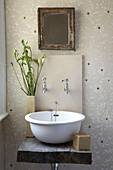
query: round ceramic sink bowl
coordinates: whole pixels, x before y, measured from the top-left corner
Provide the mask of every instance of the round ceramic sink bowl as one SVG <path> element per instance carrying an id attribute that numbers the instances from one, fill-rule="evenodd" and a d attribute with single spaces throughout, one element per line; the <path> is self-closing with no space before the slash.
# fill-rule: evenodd
<path id="1" fill-rule="evenodd" d="M 31 130 L 34 136 L 39 140 L 46 143 L 50 143 L 55 144 L 67 142 L 71 141 L 73 139 L 73 135 L 74 133 L 78 133 L 80 131 L 81 123 L 85 118 L 86 117 L 82 114 L 74 112 L 62 111 L 56 111 L 58 112 L 52 111 L 53 112 L 45 111 L 40 111 L 42 112 L 37 112 L 31 113 L 25 116 L 26 122 L 27 120 L 30 124 Z"/>

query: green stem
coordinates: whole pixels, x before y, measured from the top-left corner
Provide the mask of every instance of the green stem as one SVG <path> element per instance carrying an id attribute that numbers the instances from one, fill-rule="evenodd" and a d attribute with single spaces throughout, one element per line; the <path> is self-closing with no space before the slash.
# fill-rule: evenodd
<path id="1" fill-rule="evenodd" d="M 29 95 L 33 94 L 32 93 L 32 75 L 29 76 L 29 82 L 30 80 L 29 85 Z M 28 56 L 26 54 L 25 58 L 28 68 L 28 70 L 31 74 L 31 66 Z"/>
<path id="2" fill-rule="evenodd" d="M 37 78 L 35 83 L 34 94 L 36 92 L 36 88 L 37 84 L 41 71 L 43 65 L 41 65 L 39 72 L 37 68 Z"/>
<path id="3" fill-rule="evenodd" d="M 27 94 L 23 88 L 20 82 L 15 69 L 14 66 L 12 66 L 16 76 L 17 80 L 19 83 L 21 89 Z"/>
<path id="4" fill-rule="evenodd" d="M 26 82 L 26 81 L 22 67 L 20 63 L 18 63 L 20 67 L 21 71 L 24 84 L 24 86 L 28 94 L 28 88 Z"/>
<path id="5" fill-rule="evenodd" d="M 23 66 L 22 65 L 23 71 L 23 73 L 28 86 L 28 95 L 29 93 L 30 86 L 28 78 L 26 76 L 25 70 Z"/>
<path id="6" fill-rule="evenodd" d="M 32 87 L 32 91 L 35 96 L 34 92 L 35 82 L 35 74 L 34 76 L 35 72 L 34 68 L 32 68 L 33 70 L 33 74 L 32 78 L 33 82 L 31 83 L 33 83 Z"/>
<path id="7" fill-rule="evenodd" d="M 21 89 L 26 95 L 30 95 L 27 93 L 26 92 L 22 87 Z"/>

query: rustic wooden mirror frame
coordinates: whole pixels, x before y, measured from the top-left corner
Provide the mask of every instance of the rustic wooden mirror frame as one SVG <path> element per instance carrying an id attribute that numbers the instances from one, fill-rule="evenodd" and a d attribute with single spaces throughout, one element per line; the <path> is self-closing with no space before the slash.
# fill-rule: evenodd
<path id="1" fill-rule="evenodd" d="M 39 49 L 42 50 L 74 50 L 75 48 L 75 9 L 73 8 L 38 8 L 38 32 L 39 36 L 38 34 L 39 40 L 38 38 L 39 45 Z M 68 31 L 67 32 L 68 35 L 66 35 L 68 38 L 68 43 L 64 43 L 56 44 L 52 43 L 54 44 L 49 43 L 45 43 L 44 30 L 44 15 L 51 15 L 54 14 L 52 15 L 59 14 L 66 14 L 68 16 L 67 19 L 68 21 L 67 22 L 68 24 L 66 26 Z M 47 29 L 46 31 L 48 31 Z"/>

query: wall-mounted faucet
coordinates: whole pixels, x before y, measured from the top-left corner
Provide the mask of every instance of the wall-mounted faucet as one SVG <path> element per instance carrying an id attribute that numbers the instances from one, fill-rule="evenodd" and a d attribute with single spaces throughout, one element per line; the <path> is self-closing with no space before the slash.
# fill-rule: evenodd
<path id="1" fill-rule="evenodd" d="M 67 79 L 60 81 L 62 82 L 66 82 L 64 89 L 65 94 L 68 94 L 69 90 L 69 86 L 68 83 L 69 79 L 67 77 Z"/>
<path id="2" fill-rule="evenodd" d="M 43 82 L 43 87 L 42 85 L 43 92 L 44 94 L 47 90 L 46 83 L 46 77 L 44 77 L 42 78 Z"/>

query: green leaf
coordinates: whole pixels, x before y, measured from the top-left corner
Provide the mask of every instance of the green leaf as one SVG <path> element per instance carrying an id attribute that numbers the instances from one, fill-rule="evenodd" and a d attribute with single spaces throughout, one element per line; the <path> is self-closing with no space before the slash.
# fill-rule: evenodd
<path id="1" fill-rule="evenodd" d="M 45 53 L 42 57 L 42 59 L 45 59 L 46 57 Z"/>
<path id="2" fill-rule="evenodd" d="M 13 63 L 11 61 L 10 63 L 12 66 L 13 68 Z"/>
<path id="3" fill-rule="evenodd" d="M 20 57 L 22 58 L 23 61 L 25 58 L 25 56 Z"/>
<path id="4" fill-rule="evenodd" d="M 39 68 L 39 64 L 38 59 L 33 59 L 33 62 L 37 64 Z"/>
<path id="5" fill-rule="evenodd" d="M 28 41 L 24 42 L 27 44 L 28 44 Z"/>
<path id="6" fill-rule="evenodd" d="M 23 62 L 22 61 L 22 66 L 27 64 Z"/>
<path id="7" fill-rule="evenodd" d="M 30 72 L 27 72 L 27 75 L 30 76 L 32 75 L 32 72 L 28 71 Z"/>
<path id="8" fill-rule="evenodd" d="M 21 57 L 17 59 L 17 62 L 23 59 Z"/>
<path id="9" fill-rule="evenodd" d="M 24 47 L 25 45 L 24 44 L 24 40 L 22 38 L 21 42 Z"/>
<path id="10" fill-rule="evenodd" d="M 31 47 L 30 46 L 26 46 L 27 49 L 31 50 Z"/>

